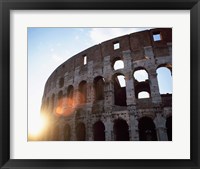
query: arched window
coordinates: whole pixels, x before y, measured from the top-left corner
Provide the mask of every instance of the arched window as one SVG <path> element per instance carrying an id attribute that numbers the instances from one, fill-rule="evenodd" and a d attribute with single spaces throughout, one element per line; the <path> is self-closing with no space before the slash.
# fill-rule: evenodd
<path id="1" fill-rule="evenodd" d="M 50 110 L 53 114 L 54 108 L 54 104 L 55 98 L 55 94 L 53 94 L 51 98 L 51 105 L 50 103 L 51 108 Z"/>
<path id="2" fill-rule="evenodd" d="M 139 82 L 135 82 L 135 96 L 137 99 L 148 98 L 150 97 L 150 88 L 149 81 L 147 81 L 143 82 L 145 81 L 141 82 L 137 83 Z"/>
<path id="3" fill-rule="evenodd" d="M 126 99 L 126 85 L 125 76 L 121 74 L 115 74 L 114 76 L 113 74 L 114 90 L 114 97 L 115 105 L 122 106 L 127 106 Z"/>
<path id="4" fill-rule="evenodd" d="M 114 121 L 114 127 L 113 127 L 115 139 L 117 141 L 129 141 L 129 129 L 128 125 L 126 121 L 122 119 L 118 119 Z"/>
<path id="5" fill-rule="evenodd" d="M 156 131 L 155 129 L 155 125 L 152 119 L 148 117 L 142 117 L 139 121 L 138 127 L 139 129 L 139 137 L 140 141 L 156 141 L 157 139 Z"/>
<path id="6" fill-rule="evenodd" d="M 135 81 L 136 79 L 138 83 L 139 82 L 145 81 L 149 79 L 147 71 L 143 68 L 139 68 L 141 69 L 135 71 L 134 74 Z"/>
<path id="7" fill-rule="evenodd" d="M 124 62 L 121 60 L 116 60 L 114 63 L 114 67 L 113 65 L 114 70 L 123 69 L 124 67 Z"/>
<path id="8" fill-rule="evenodd" d="M 159 67 L 157 70 L 157 76 L 159 88 L 160 94 L 163 94 L 172 93 L 172 81 L 171 72 L 169 68 L 165 67 Z"/>
<path id="9" fill-rule="evenodd" d="M 86 81 L 82 81 L 79 85 L 79 103 L 82 104 L 83 104 L 87 102 L 87 82 Z"/>
<path id="10" fill-rule="evenodd" d="M 59 88 L 62 88 L 64 85 L 64 78 L 63 77 L 59 79 Z"/>
<path id="11" fill-rule="evenodd" d="M 150 98 L 150 94 L 148 92 L 144 91 L 140 92 L 138 94 L 138 99 L 146 98 Z"/>
<path id="12" fill-rule="evenodd" d="M 56 109 L 56 113 L 57 115 L 61 115 L 63 111 L 63 93 L 61 90 L 58 94 L 57 104 Z"/>
<path id="13" fill-rule="evenodd" d="M 93 126 L 94 141 L 105 141 L 105 128 L 104 124 L 100 121 L 96 122 Z"/>
<path id="14" fill-rule="evenodd" d="M 86 135 L 85 124 L 81 122 L 79 122 L 76 126 L 76 136 L 78 141 L 85 141 L 86 139 Z"/>
<path id="15" fill-rule="evenodd" d="M 72 85 L 70 85 L 67 90 L 67 106 L 68 106 L 72 107 L 73 105 L 73 99 L 74 89 Z"/>
<path id="16" fill-rule="evenodd" d="M 95 101 L 102 100 L 104 99 L 104 85 L 105 81 L 103 77 L 99 76 L 95 78 L 94 81 L 94 89 L 95 97 Z"/>

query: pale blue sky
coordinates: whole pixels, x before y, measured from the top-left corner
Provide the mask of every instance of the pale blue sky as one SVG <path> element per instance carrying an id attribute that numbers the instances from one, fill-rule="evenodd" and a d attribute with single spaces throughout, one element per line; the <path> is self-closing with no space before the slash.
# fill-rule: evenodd
<path id="1" fill-rule="evenodd" d="M 28 110 L 29 124 L 34 121 L 33 119 L 37 118 L 40 113 L 40 109 L 43 93 L 45 83 L 48 78 L 53 71 L 61 64 L 68 59 L 74 55 L 87 48 L 100 43 L 106 40 L 116 37 L 146 29 L 147 28 L 28 28 Z M 162 84 L 167 92 L 172 93 L 172 86 L 169 82 L 169 79 L 166 79 L 165 77 L 166 72 L 162 72 L 163 76 L 165 82 Z"/>

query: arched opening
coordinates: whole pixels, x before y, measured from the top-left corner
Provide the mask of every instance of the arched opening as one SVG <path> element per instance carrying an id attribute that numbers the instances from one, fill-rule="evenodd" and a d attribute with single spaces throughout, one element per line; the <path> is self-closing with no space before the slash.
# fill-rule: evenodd
<path id="1" fill-rule="evenodd" d="M 157 70 L 157 77 L 158 81 L 159 89 L 160 94 L 163 94 L 172 93 L 172 81 L 171 70 L 169 68 L 165 67 L 159 67 Z"/>
<path id="2" fill-rule="evenodd" d="M 126 121 L 122 119 L 118 119 L 114 121 L 114 129 L 113 127 L 115 139 L 117 141 L 129 141 L 129 129 L 128 125 Z"/>
<path id="3" fill-rule="evenodd" d="M 70 140 L 71 132 L 70 126 L 67 124 L 64 126 L 64 139 L 65 141 L 69 141 Z"/>
<path id="4" fill-rule="evenodd" d="M 171 116 L 167 118 L 166 122 L 166 126 L 168 139 L 170 141 L 172 141 L 172 116 Z"/>
<path id="5" fill-rule="evenodd" d="M 70 85 L 67 90 L 67 106 L 72 107 L 73 105 L 73 101 L 74 89 L 72 85 Z"/>
<path id="6" fill-rule="evenodd" d="M 87 82 L 86 81 L 82 81 L 79 85 L 79 103 L 82 104 L 83 104 L 87 102 Z"/>
<path id="7" fill-rule="evenodd" d="M 105 141 L 105 128 L 104 124 L 100 121 L 96 122 L 93 126 L 94 140 L 95 141 Z"/>
<path id="8" fill-rule="evenodd" d="M 150 98 L 150 87 L 148 79 L 147 81 L 143 82 L 135 82 L 135 97 L 138 99 L 146 98 Z"/>
<path id="9" fill-rule="evenodd" d="M 58 94 L 57 105 L 56 109 L 56 113 L 57 115 L 61 115 L 63 110 L 63 93 L 61 90 Z"/>
<path id="10" fill-rule="evenodd" d="M 146 98 L 150 98 L 150 94 L 148 92 L 144 91 L 140 92 L 138 94 L 138 99 Z"/>
<path id="11" fill-rule="evenodd" d="M 53 141 L 59 141 L 59 133 L 60 135 L 59 126 L 57 124 L 54 128 L 53 133 Z"/>
<path id="12" fill-rule="evenodd" d="M 127 106 L 126 99 L 126 85 L 125 76 L 121 74 L 116 74 L 113 76 L 114 88 L 114 101 L 115 105 L 122 106 Z"/>
<path id="13" fill-rule="evenodd" d="M 138 81 L 136 82 L 141 82 L 145 81 L 149 79 L 147 71 L 143 68 L 138 68 L 138 69 L 134 71 L 134 79 Z"/>
<path id="14" fill-rule="evenodd" d="M 59 88 L 62 88 L 64 85 L 64 78 L 62 76 L 59 80 Z"/>
<path id="15" fill-rule="evenodd" d="M 105 81 L 103 77 L 99 76 L 95 78 L 94 81 L 94 89 L 95 97 L 95 101 L 102 100 L 104 99 L 104 85 Z"/>
<path id="16" fill-rule="evenodd" d="M 155 125 L 152 119 L 148 117 L 142 117 L 139 121 L 138 127 L 139 129 L 139 140 L 142 141 L 156 141 L 157 139 L 156 131 L 155 129 Z"/>
<path id="17" fill-rule="evenodd" d="M 46 106 L 44 107 L 46 107 L 45 111 L 48 111 L 49 105 L 49 98 L 47 98 L 46 102 Z"/>
<path id="18" fill-rule="evenodd" d="M 85 124 L 81 122 L 77 124 L 76 129 L 76 136 L 78 141 L 85 141 L 86 139 L 86 135 Z"/>
<path id="19" fill-rule="evenodd" d="M 115 61 L 113 66 L 114 70 L 123 69 L 124 68 L 124 64 L 123 60 L 119 60 L 121 59 Z"/>
<path id="20" fill-rule="evenodd" d="M 53 114 L 54 109 L 54 105 L 55 95 L 54 93 L 51 98 L 51 106 L 50 104 L 51 108 L 50 110 Z"/>

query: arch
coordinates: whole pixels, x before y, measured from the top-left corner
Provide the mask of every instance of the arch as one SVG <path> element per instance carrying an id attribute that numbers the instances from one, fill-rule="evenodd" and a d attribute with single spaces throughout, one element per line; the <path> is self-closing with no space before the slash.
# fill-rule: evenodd
<path id="1" fill-rule="evenodd" d="M 172 141 L 172 116 L 171 116 L 167 118 L 166 123 L 166 127 L 167 131 L 168 141 Z"/>
<path id="2" fill-rule="evenodd" d="M 102 76 L 98 76 L 94 78 L 94 89 L 95 97 L 95 101 L 102 100 L 104 99 L 104 87 L 105 81 L 103 77 Z"/>
<path id="3" fill-rule="evenodd" d="M 83 122 L 79 122 L 76 126 L 76 133 L 77 141 L 85 141 L 86 139 L 86 133 L 85 124 Z"/>
<path id="4" fill-rule="evenodd" d="M 54 128 L 53 133 L 53 141 L 59 141 L 59 133 L 60 135 L 59 126 L 57 124 Z"/>
<path id="5" fill-rule="evenodd" d="M 46 107 L 45 105 L 46 109 L 45 111 L 48 111 L 49 105 L 49 98 L 47 98 L 46 103 Z"/>
<path id="6" fill-rule="evenodd" d="M 115 61 L 113 65 L 113 69 L 115 70 L 122 69 L 124 68 L 124 64 L 123 60 L 119 59 Z"/>
<path id="7" fill-rule="evenodd" d="M 82 104 L 86 103 L 87 101 L 87 82 L 85 81 L 81 81 L 79 84 L 79 103 Z"/>
<path id="8" fill-rule="evenodd" d="M 134 79 L 138 82 L 142 82 L 148 80 L 149 78 L 148 72 L 147 72 L 145 68 L 141 67 L 139 67 L 135 69 L 133 75 Z"/>
<path id="9" fill-rule="evenodd" d="M 51 101 L 51 106 L 50 111 L 53 112 L 54 108 L 55 96 L 55 94 L 52 94 Z"/>
<path id="10" fill-rule="evenodd" d="M 73 98 L 74 92 L 74 88 L 71 84 L 69 87 L 68 85 L 67 92 L 67 105 L 71 107 L 73 106 L 73 101 L 74 103 Z"/>
<path id="11" fill-rule="evenodd" d="M 149 93 L 145 91 L 142 91 L 138 93 L 138 99 L 146 98 L 150 98 L 150 94 Z"/>
<path id="12" fill-rule="evenodd" d="M 93 126 L 93 131 L 94 141 L 105 141 L 105 127 L 102 121 L 97 121 Z"/>
<path id="13" fill-rule="evenodd" d="M 159 89 L 160 94 L 163 94 L 172 93 L 172 81 L 171 72 L 169 68 L 160 66 L 161 67 L 157 68 L 156 73 L 157 71 L 157 77 L 158 81 Z"/>
<path id="14" fill-rule="evenodd" d="M 69 141 L 71 136 L 71 129 L 69 124 L 66 124 L 64 127 L 64 139 L 65 141 Z"/>
<path id="15" fill-rule="evenodd" d="M 64 85 L 64 78 L 62 76 L 59 80 L 59 88 L 62 88 Z"/>
<path id="16" fill-rule="evenodd" d="M 141 117 L 143 118 L 139 119 L 139 125 L 138 123 L 139 133 L 139 140 L 142 141 L 157 141 L 157 137 L 155 127 L 155 125 L 152 119 L 148 117 Z"/>
<path id="17" fill-rule="evenodd" d="M 129 127 L 126 121 L 122 119 L 118 119 L 114 121 L 114 128 L 113 126 L 114 136 L 116 141 L 128 141 L 130 140 L 129 135 Z"/>
<path id="18" fill-rule="evenodd" d="M 114 74 L 113 76 L 114 92 L 114 104 L 120 106 L 127 106 L 126 99 L 126 85 L 125 76 L 122 74 Z"/>
<path id="19" fill-rule="evenodd" d="M 139 98 L 139 93 L 143 92 L 147 92 L 149 95 L 149 97 L 151 97 L 150 88 L 149 81 L 144 81 L 146 82 L 135 82 L 135 96 L 138 100 Z"/>

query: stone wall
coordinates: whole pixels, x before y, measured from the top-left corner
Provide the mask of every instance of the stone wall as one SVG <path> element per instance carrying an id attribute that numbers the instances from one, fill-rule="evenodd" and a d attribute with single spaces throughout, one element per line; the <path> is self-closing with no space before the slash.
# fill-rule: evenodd
<path id="1" fill-rule="evenodd" d="M 115 140 L 120 141 L 133 140 L 137 141 L 142 140 L 162 141 L 171 140 L 172 121 L 172 94 L 160 94 L 156 70 L 160 67 L 167 67 L 172 73 L 172 29 L 168 28 L 158 28 L 139 32 L 115 38 L 89 48 L 72 57 L 61 65 L 51 74 L 46 83 L 42 100 L 41 110 L 49 119 L 49 125 L 44 134 L 43 140 L 69 140 L 73 141 L 77 140 L 81 141 L 86 140 L 104 140 L 108 141 Z M 148 80 L 144 82 L 139 82 L 133 77 L 134 72 L 139 70 L 145 70 L 148 74 Z M 151 97 L 139 100 L 138 93 L 142 91 L 147 91 Z M 116 77 L 120 75 L 124 76 L 126 84 L 125 87 L 121 87 Z M 120 60 L 124 62 L 124 67 L 119 69 L 114 69 L 115 62 Z M 158 36 L 161 40 L 155 40 L 154 35 Z M 87 59 L 84 64 L 84 57 Z"/>

